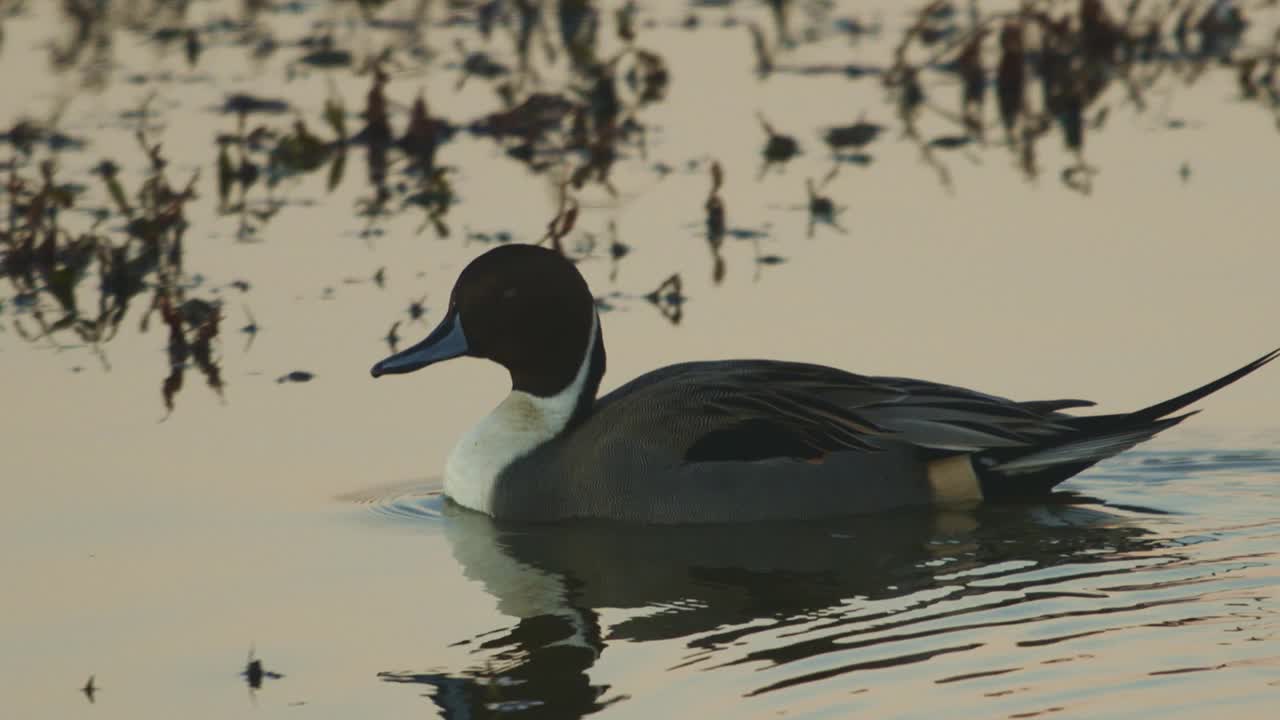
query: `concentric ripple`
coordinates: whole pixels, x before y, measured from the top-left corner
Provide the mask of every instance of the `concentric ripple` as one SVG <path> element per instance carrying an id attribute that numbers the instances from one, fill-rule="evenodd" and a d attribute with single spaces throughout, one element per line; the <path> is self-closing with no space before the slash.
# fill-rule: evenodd
<path id="1" fill-rule="evenodd" d="M 363 505 L 377 515 L 386 518 L 407 521 L 424 521 L 436 522 L 442 518 L 445 499 L 440 478 L 385 485 L 356 491 L 342 495 L 338 499 L 342 501 Z"/>

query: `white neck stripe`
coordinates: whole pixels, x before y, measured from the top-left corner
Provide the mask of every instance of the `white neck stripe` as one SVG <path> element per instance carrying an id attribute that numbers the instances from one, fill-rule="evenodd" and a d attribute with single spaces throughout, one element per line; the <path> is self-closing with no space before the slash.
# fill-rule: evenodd
<path id="1" fill-rule="evenodd" d="M 591 361 L 599 334 L 599 317 L 593 310 L 588 342 L 577 373 L 568 386 L 552 396 L 540 397 L 515 389 L 488 415 L 461 439 L 450 454 L 445 471 L 445 491 L 456 503 L 491 515 L 493 489 L 501 472 L 514 462 L 561 433 L 572 418 L 591 373 Z"/>

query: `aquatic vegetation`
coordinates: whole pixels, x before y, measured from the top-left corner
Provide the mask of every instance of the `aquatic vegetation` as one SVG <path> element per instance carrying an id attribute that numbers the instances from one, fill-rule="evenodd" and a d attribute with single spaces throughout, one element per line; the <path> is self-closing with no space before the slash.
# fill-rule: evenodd
<path id="1" fill-rule="evenodd" d="M 988 80 L 983 65 L 984 49 L 992 44 L 988 37 L 996 36 L 999 54 L 993 81 L 1006 146 L 1012 149 L 1023 173 L 1032 181 L 1039 174 L 1035 144 L 1056 126 L 1066 148 L 1076 160 L 1060 172 L 1066 187 L 1087 193 L 1099 167 L 1084 160 L 1086 129 L 1101 130 L 1109 106 L 1100 105 L 1110 86 L 1120 85 L 1125 104 L 1139 114 L 1148 110 L 1146 97 L 1166 75 L 1180 75 L 1184 84 L 1195 82 L 1211 62 L 1237 68 L 1244 97 L 1256 100 L 1261 94 L 1248 78 L 1264 61 L 1272 69 L 1280 62 L 1275 46 L 1261 51 L 1241 52 L 1241 39 L 1248 24 L 1238 2 L 1198 2 L 1151 5 L 1129 2 L 1124 20 L 1113 19 L 1103 0 L 1081 0 L 1072 12 L 1068 3 L 1029 3 L 1016 12 L 974 16 L 966 30 L 945 33 L 946 43 L 928 32 L 946 2 L 934 2 L 924 7 L 904 34 L 883 80 L 898 99 L 899 117 L 909 138 L 916 139 L 916 116 L 923 107 L 955 123 L 981 144 L 984 140 L 983 98 Z M 932 104 L 924 93 L 919 74 L 929 68 L 958 75 L 963 90 L 958 115 Z M 945 186 L 951 176 L 931 152 L 934 143 L 922 145 L 922 157 L 936 168 Z M 1176 10 L 1176 51 L 1164 48 L 1164 30 Z M 1194 47 L 1188 37 L 1193 26 L 1201 38 Z M 1033 102 L 1032 83 L 1040 85 L 1039 103 Z M 1268 71 L 1265 85 L 1274 89 L 1274 72 Z M 1085 118 L 1091 112 L 1097 113 L 1091 129 Z M 930 49 L 923 59 L 911 59 L 922 49 Z"/>
<path id="2" fill-rule="evenodd" d="M 9 286 L 0 303 L 13 337 L 48 348 L 86 347 L 109 368 L 107 348 L 134 304 L 142 331 L 156 315 L 169 332 L 160 398 L 171 411 L 188 369 L 195 369 L 219 397 L 224 389 L 218 343 L 224 310 L 219 290 L 251 291 L 246 279 L 204 288 L 201 274 L 185 267 L 190 204 L 211 202 L 241 243 L 271 243 L 273 220 L 329 198 L 340 198 L 369 248 L 398 217 L 414 217 L 416 233 L 485 243 L 536 240 L 580 261 L 602 252 L 616 283 L 624 260 L 652 251 L 642 241 L 620 242 L 615 218 L 599 218 L 585 197 L 594 192 L 625 203 L 617 175 L 640 168 L 657 176 L 710 172 L 711 184 L 690 234 L 709 247 L 711 283 L 722 284 L 729 270 L 727 239 L 750 240 L 753 272 L 784 263 L 784 254 L 761 249 L 770 222 L 745 229 L 728 225 L 724 164 L 701 156 L 650 159 L 654 138 L 677 129 L 655 122 L 680 76 L 657 35 L 744 27 L 751 42 L 716 62 L 740 63 L 762 83 L 807 82 L 822 103 L 837 97 L 842 83 L 873 81 L 885 90 L 885 107 L 840 111 L 784 133 L 759 114 L 735 122 L 763 128 L 762 164 L 758 183 L 792 171 L 810 132 L 829 148 L 834 167 L 820 183 L 805 169 L 809 236 L 822 224 L 845 234 L 841 191 L 832 185 L 840 165 L 866 172 L 896 144 L 907 144 L 948 193 L 965 191 L 949 163 L 1000 157 L 1030 182 L 1048 171 L 1068 190 L 1088 195 L 1117 159 L 1099 156 L 1089 140 L 1118 115 L 1147 116 L 1156 129 L 1173 130 L 1194 125 L 1153 103 L 1215 74 L 1230 76 L 1237 101 L 1271 114 L 1280 128 L 1280 34 L 1259 32 L 1277 21 L 1276 7 L 1223 0 L 1124 4 L 1095 0 L 1034 2 L 990 13 L 939 0 L 904 9 L 906 21 L 881 58 L 861 48 L 888 31 L 880 16 L 840 15 L 834 3 L 699 1 L 671 15 L 638 3 L 518 0 L 436 4 L 414 0 L 191 4 L 150 0 L 131 3 L 66 2 L 51 10 L 59 20 L 47 45 L 50 68 L 88 94 L 142 85 L 146 99 L 111 121 L 136 129 L 136 150 L 112 147 L 85 184 L 69 181 L 62 170 L 95 149 L 90 138 L 60 130 L 60 110 L 39 121 L 26 116 L 0 134 L 7 221 L 0 233 L 0 271 Z M 482 143 L 527 172 L 531 188 L 554 187 L 554 214 L 547 226 L 455 231 L 450 222 L 476 172 L 451 149 L 457 142 Z M 275 58 L 283 76 L 262 88 L 217 90 L 206 107 L 220 129 L 202 147 L 213 172 L 178 171 L 152 136 L 165 117 L 166 87 L 203 87 L 231 59 L 256 72 Z M 620 291 L 614 300 L 645 298 L 678 324 L 684 297 L 675 268 L 659 291 Z M 245 352 L 262 329 L 245 304 Z M 154 54 L 144 70 L 128 54 L 138 44 Z M 32 10 L 18 2 L 0 13 L 7 22 Z M 1050 134 L 1059 136 L 1064 154 L 1040 151 Z M 1191 178 L 1190 164 L 1181 158 L 1172 163 L 1184 183 Z M 422 319 L 422 300 L 409 305 L 409 323 Z M 812 63 L 809 49 L 820 44 L 829 61 Z M 399 319 L 381 341 L 397 345 Z M 309 101 L 319 82 L 326 89 L 322 104 Z M 371 280 L 382 289 L 387 273 L 381 267 Z"/>
<path id="3" fill-rule="evenodd" d="M 315 374 L 308 371 L 300 370 L 293 370 L 275 379 L 277 384 L 294 383 L 304 383 L 309 382 L 315 378 Z"/>
<path id="4" fill-rule="evenodd" d="M 705 214 L 706 240 L 713 256 L 713 264 L 712 279 L 715 284 L 719 284 L 723 281 L 726 271 L 726 266 L 721 251 L 726 231 L 725 205 L 720 195 L 720 190 L 724 182 L 724 174 L 719 161 L 713 161 L 710 167 L 711 185 L 708 196 L 704 204 Z"/>
<path id="5" fill-rule="evenodd" d="M 238 330 L 242 333 L 246 335 L 246 342 L 243 351 L 248 352 L 261 329 L 247 305 L 244 309 L 247 323 Z"/>
<path id="6" fill-rule="evenodd" d="M 652 305 L 673 325 L 678 325 L 683 317 L 683 308 L 688 298 L 684 294 L 682 280 L 679 273 L 675 273 L 665 279 L 658 287 L 646 294 L 644 298 Z"/>
<path id="7" fill-rule="evenodd" d="M 391 353 L 398 352 L 400 338 L 398 331 L 401 321 L 398 320 L 393 322 L 388 332 L 383 339 L 386 343 Z"/>
<path id="8" fill-rule="evenodd" d="M 767 140 L 762 152 L 764 161 L 760 171 L 761 178 L 774 165 L 783 166 L 790 160 L 801 152 L 800 145 L 794 137 L 777 132 L 762 115 L 757 115 L 760 123 L 767 136 Z"/>
<path id="9" fill-rule="evenodd" d="M 839 126 L 828 128 L 824 134 L 824 140 L 837 157 L 849 151 L 860 152 L 868 145 L 876 140 L 886 130 L 883 125 L 860 120 L 848 126 Z"/>
<path id="10" fill-rule="evenodd" d="M 549 243 L 551 247 L 562 255 L 566 255 L 563 240 L 573 229 L 578 216 L 579 206 L 569 193 L 567 184 L 562 184 L 560 188 L 558 209 L 555 215 L 548 223 L 545 235 L 539 240 L 537 244 Z"/>
<path id="11" fill-rule="evenodd" d="M 815 184 L 812 179 L 806 178 L 806 190 L 808 197 L 808 207 L 809 219 L 807 236 L 812 238 L 817 225 L 825 225 L 833 228 L 842 234 L 848 233 L 838 222 L 838 216 L 844 211 L 844 207 L 838 207 L 831 198 L 820 193 L 837 175 L 840 167 L 837 163 L 820 183 Z"/>
<path id="12" fill-rule="evenodd" d="M 95 684 L 95 675 L 91 674 L 85 684 L 80 689 L 90 704 L 94 704 L 96 701 L 96 694 L 99 689 Z"/>
<path id="13" fill-rule="evenodd" d="M 193 364 L 213 391 L 221 393 L 223 385 L 215 347 L 221 314 L 219 302 L 190 296 L 194 288 L 184 270 L 187 204 L 196 198 L 197 171 L 182 186 L 171 183 L 162 149 L 139 130 L 135 137 L 150 169 L 131 195 L 119 176 L 119 166 L 111 159 L 99 163 L 96 171 L 114 207 L 93 208 L 94 223 L 77 230 L 67 219 L 87 189 L 57 179 L 58 162 L 48 158 L 32 169 L 28 156 L 18 149 L 3 191 L 9 223 L 0 230 L 0 271 L 13 290 L 21 313 L 12 320 L 16 332 L 28 341 L 63 349 L 68 335 L 91 349 L 107 369 L 111 367 L 103 346 L 117 334 L 129 310 L 139 296 L 150 295 L 138 325 L 144 333 L 157 310 L 169 333 L 167 348 L 169 372 L 162 384 L 162 397 L 169 411 L 182 385 L 185 369 Z M 96 289 L 86 280 L 97 279 Z"/>
<path id="14" fill-rule="evenodd" d="M 251 647 L 245 667 L 241 674 L 251 691 L 260 690 L 265 679 L 283 679 L 283 674 L 265 669 L 262 660 L 256 657 L 254 649 Z"/>
<path id="15" fill-rule="evenodd" d="M 420 298 L 409 303 L 407 311 L 411 321 L 418 322 L 425 322 L 423 319 L 426 313 L 425 303 L 426 297 L 425 295 Z"/>

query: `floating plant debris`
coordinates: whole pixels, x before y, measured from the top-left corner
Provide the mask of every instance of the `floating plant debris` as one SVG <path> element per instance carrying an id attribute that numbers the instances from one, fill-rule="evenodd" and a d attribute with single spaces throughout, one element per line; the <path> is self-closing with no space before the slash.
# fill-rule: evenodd
<path id="1" fill-rule="evenodd" d="M 310 381 L 315 378 L 314 374 L 308 371 L 300 370 L 295 370 L 279 377 L 276 381 L 278 384 L 291 383 L 305 383 Z"/>
<path id="2" fill-rule="evenodd" d="M 820 193 L 837 175 L 840 167 L 836 164 L 820 184 L 816 184 L 810 179 L 806 179 L 806 190 L 808 197 L 808 210 L 809 218 L 807 236 L 812 238 L 817 225 L 824 225 L 832 227 L 842 234 L 847 231 L 838 223 L 838 216 L 844 209 L 837 206 L 830 198 Z"/>
<path id="3" fill-rule="evenodd" d="M 296 61 L 300 63 L 317 68 L 330 69 L 348 67 L 353 64 L 353 54 L 346 50 L 327 47 L 321 47 L 305 54 Z"/>
<path id="4" fill-rule="evenodd" d="M 721 251 L 726 231 L 726 214 L 725 205 L 719 194 L 724 182 L 724 173 L 719 161 L 713 161 L 710 167 L 711 185 L 707 199 L 704 203 L 706 240 L 713 257 L 712 279 L 715 284 L 719 284 L 723 281 L 726 271 L 726 266 Z"/>
<path id="5" fill-rule="evenodd" d="M 388 332 L 383 339 L 387 344 L 391 354 L 397 353 L 400 339 L 398 332 L 401 321 L 398 320 L 393 322 Z"/>
<path id="6" fill-rule="evenodd" d="M 616 222 L 611 220 L 608 227 L 610 240 L 608 249 L 610 261 L 610 282 L 616 282 L 617 280 L 621 261 L 630 254 L 631 250 L 630 246 L 620 241 L 617 228 Z"/>
<path id="7" fill-rule="evenodd" d="M 556 214 L 548 223 L 546 233 L 538 243 L 549 242 L 552 247 L 562 255 L 566 255 L 562 241 L 572 230 L 576 222 L 578 211 L 578 203 L 570 196 L 568 186 L 563 184 L 560 187 L 560 203 Z"/>
<path id="8" fill-rule="evenodd" d="M 247 94 L 236 93 L 229 96 L 225 99 L 221 107 L 222 112 L 242 116 L 256 114 L 279 115 L 289 112 L 291 108 L 286 100 L 275 98 L 263 98 Z"/>
<path id="9" fill-rule="evenodd" d="M 418 299 L 411 301 L 408 306 L 407 311 L 411 321 L 418 321 L 422 320 L 426 313 L 426 308 L 425 303 L 426 297 L 425 295 Z"/>
<path id="10" fill-rule="evenodd" d="M 169 330 L 168 354 L 171 372 L 162 383 L 162 393 L 166 409 L 172 413 L 175 395 L 182 389 L 184 374 L 189 362 L 194 365 L 205 378 L 209 387 L 221 396 L 223 385 L 220 368 L 213 354 L 212 343 L 218 336 L 221 314 L 220 305 L 197 299 L 186 300 L 175 307 L 173 297 L 168 294 L 157 295 L 154 307 L 159 310 L 162 319 Z"/>
<path id="11" fill-rule="evenodd" d="M 676 273 L 665 279 L 656 289 L 645 295 L 645 299 L 660 311 L 662 315 L 674 325 L 678 325 L 683 316 L 683 307 L 687 299 L 682 290 L 682 281 L 680 275 Z"/>
<path id="12" fill-rule="evenodd" d="M 95 675 L 90 675 L 86 683 L 80 690 L 91 704 L 96 703 L 96 694 L 99 690 L 95 684 Z"/>
<path id="13" fill-rule="evenodd" d="M 973 137 L 966 135 L 943 135 L 931 139 L 927 141 L 928 146 L 935 149 L 952 150 L 960 149 L 970 146 L 974 141 Z"/>
<path id="14" fill-rule="evenodd" d="M 760 173 L 761 177 L 774 165 L 783 166 L 800 152 L 800 145 L 794 137 L 777 132 L 762 115 L 758 115 L 759 121 L 767 136 L 766 144 L 762 152 L 764 161 Z"/>
<path id="15" fill-rule="evenodd" d="M 241 673 L 241 677 L 245 678 L 247 684 L 251 690 L 257 690 L 261 688 L 264 680 L 269 679 L 280 679 L 285 676 L 280 673 L 267 670 L 260 659 L 256 658 L 254 650 L 251 648 L 249 654 L 244 670 Z"/>
<path id="16" fill-rule="evenodd" d="M 877 139 L 885 130 L 884 126 L 860 120 L 851 125 L 832 127 L 826 130 L 824 134 L 824 140 L 834 153 L 839 154 L 850 150 L 859 151 Z"/>
<path id="17" fill-rule="evenodd" d="M 249 308 L 245 306 L 244 311 L 248 322 L 238 330 L 242 333 L 246 335 L 246 342 L 244 348 L 245 353 L 249 350 L 261 329 Z"/>

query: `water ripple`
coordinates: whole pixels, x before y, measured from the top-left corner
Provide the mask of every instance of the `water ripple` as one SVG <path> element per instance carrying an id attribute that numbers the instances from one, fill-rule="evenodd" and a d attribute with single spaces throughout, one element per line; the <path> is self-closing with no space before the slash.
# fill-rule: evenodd
<path id="1" fill-rule="evenodd" d="M 339 500 L 362 505 L 380 517 L 404 521 L 427 521 L 436 524 L 443 516 L 443 510 L 446 502 L 440 482 L 436 480 L 427 482 L 419 481 L 376 487 L 349 493 L 338 498 Z"/>
<path id="2" fill-rule="evenodd" d="M 543 527 L 505 525 L 471 513 L 450 513 L 440 524 L 465 572 L 508 609 L 503 625 L 460 640 L 474 648 L 475 664 L 452 672 L 397 673 L 395 682 L 423 683 L 447 715 L 475 698 L 516 708 L 526 717 L 574 716 L 620 702 L 647 716 L 678 715 L 703 695 L 737 703 L 740 717 L 786 714 L 913 716 L 945 706 L 949 714 L 971 717 L 1087 716 L 1104 707 L 1155 708 L 1138 714 L 1201 716 L 1226 693 L 1252 708 L 1260 707 L 1280 664 L 1273 647 L 1280 631 L 1276 588 L 1280 588 L 1279 513 L 1258 495 L 1280 477 L 1280 453 L 1140 453 L 1080 478 L 1078 489 L 1116 502 L 1066 495 L 1043 505 L 981 508 L 971 513 L 908 512 L 838 522 L 739 528 L 666 528 L 584 525 Z M 402 517 L 441 518 L 438 494 L 386 493 L 376 511 Z M 662 692 L 632 695 L 630 688 L 657 685 Z"/>

